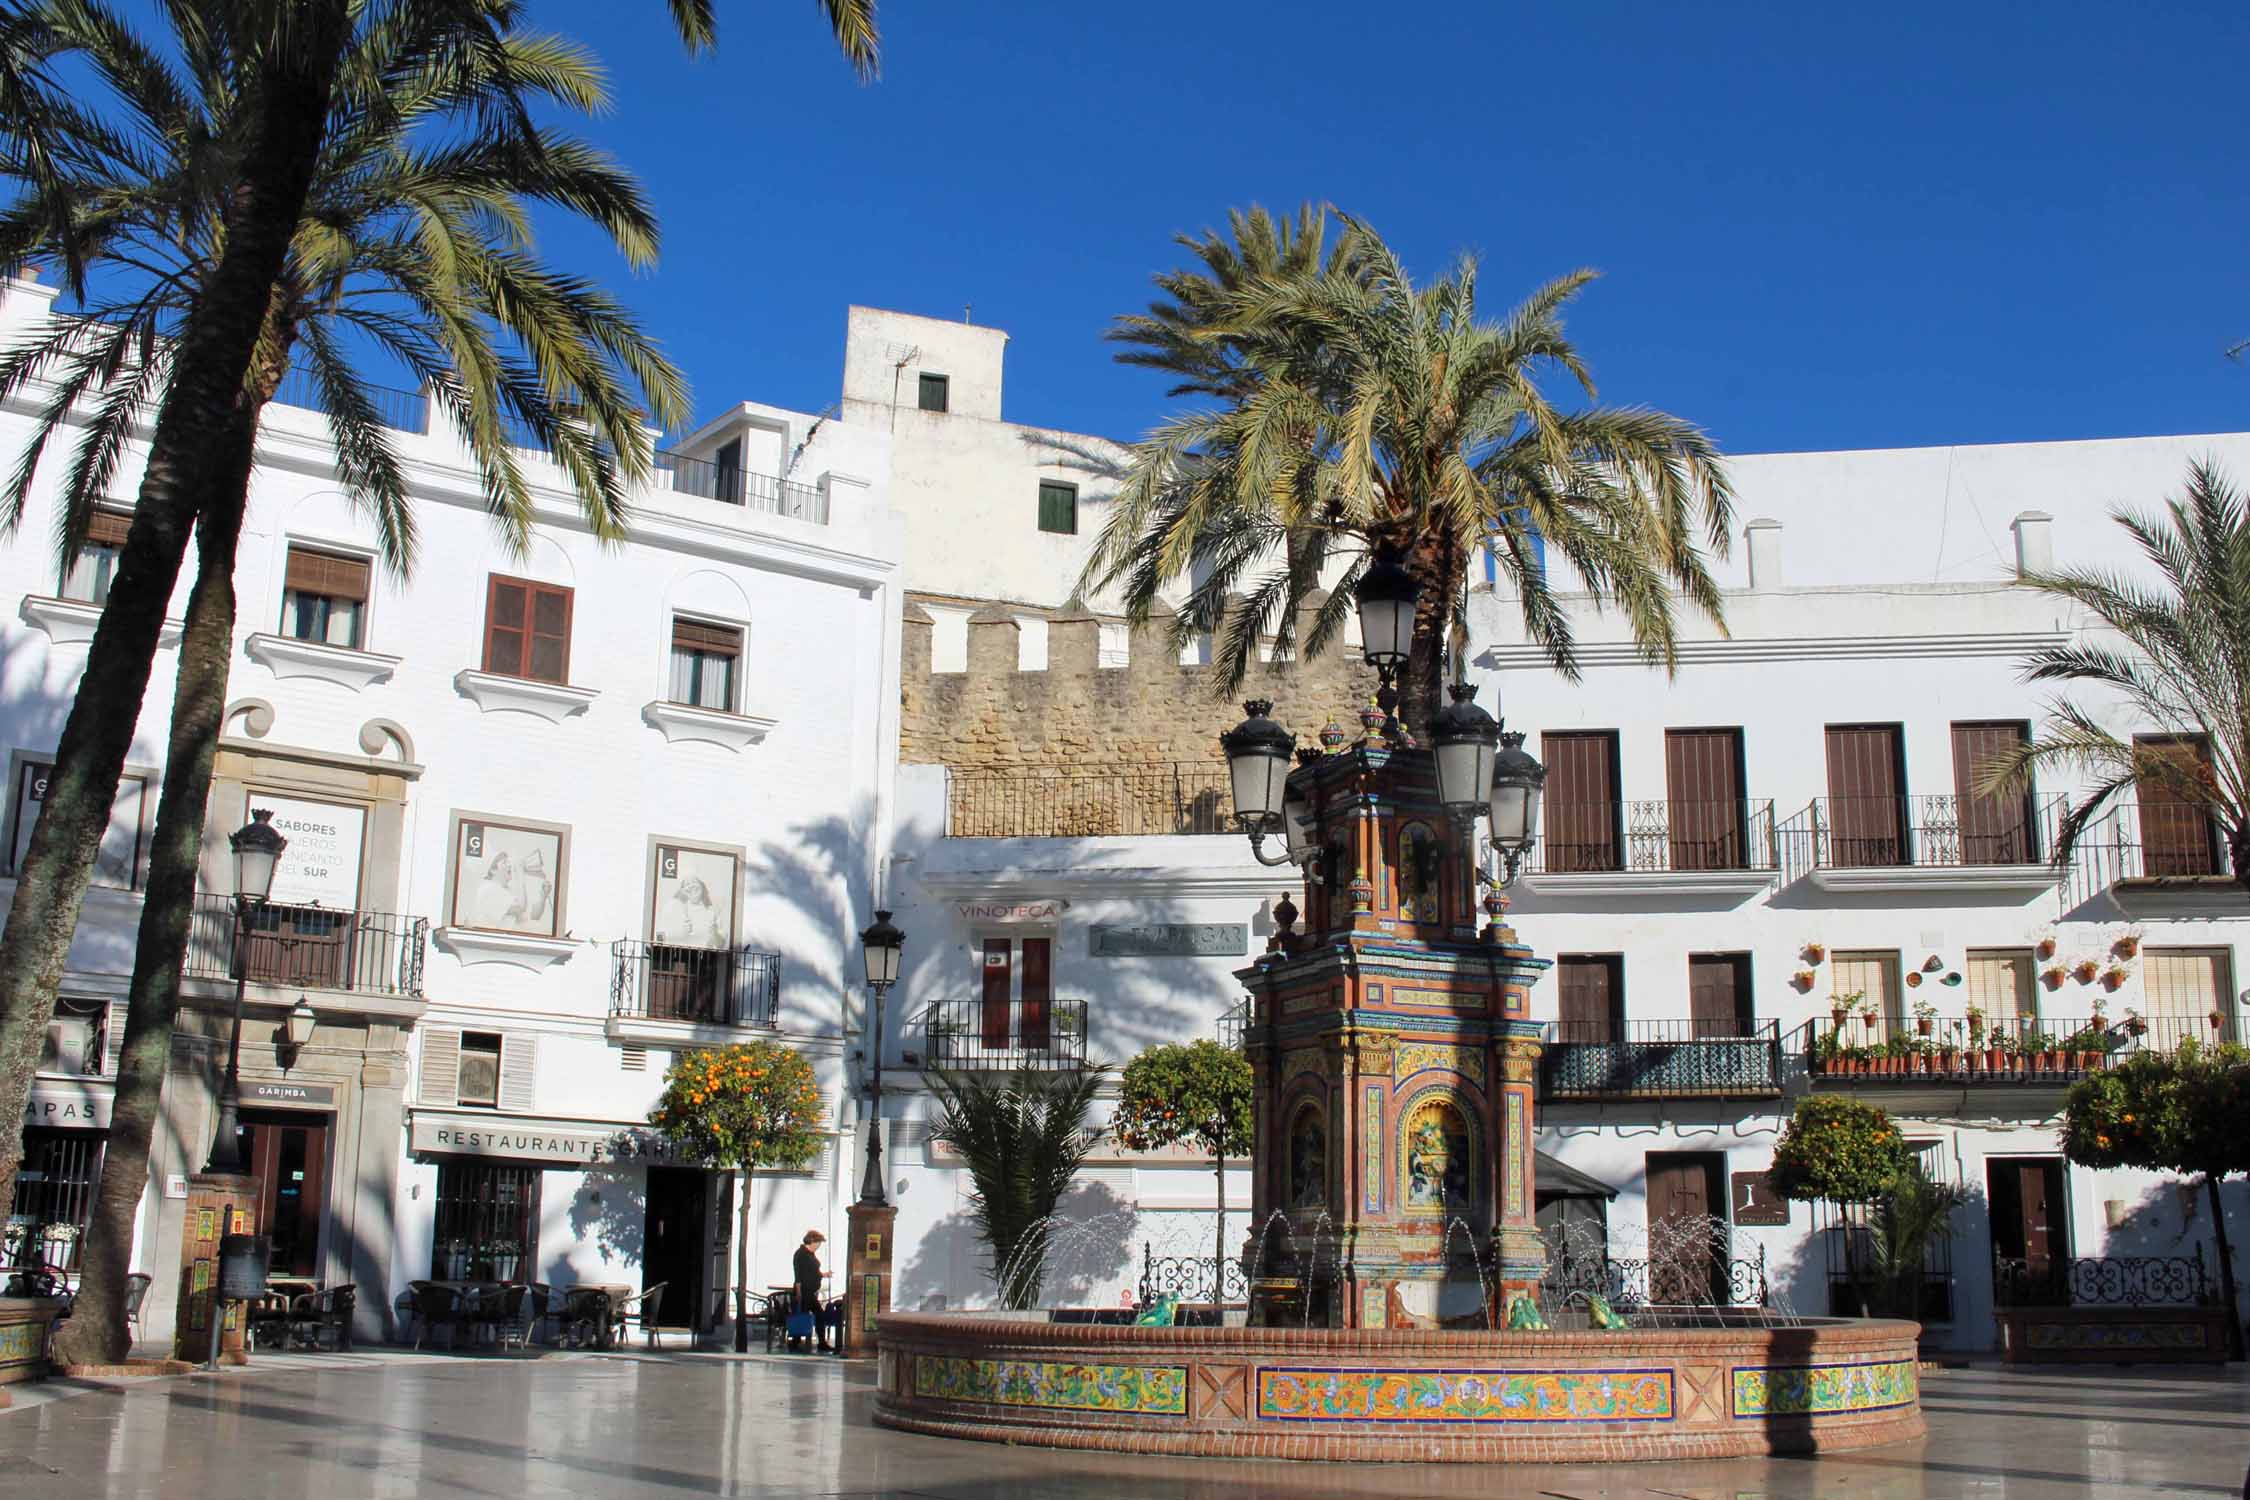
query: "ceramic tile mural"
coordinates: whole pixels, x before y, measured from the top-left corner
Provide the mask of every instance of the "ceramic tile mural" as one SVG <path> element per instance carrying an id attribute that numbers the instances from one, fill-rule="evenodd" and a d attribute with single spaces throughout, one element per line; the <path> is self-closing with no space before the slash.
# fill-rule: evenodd
<path id="1" fill-rule="evenodd" d="M 31 1362 L 38 1356 L 41 1340 L 49 1327 L 44 1321 L 18 1323 L 0 1326 L 0 1366 Z"/>
<path id="2" fill-rule="evenodd" d="M 1512 1220 L 1522 1217 L 1525 1211 L 1525 1166 L 1529 1153 L 1526 1139 L 1526 1115 L 1524 1090 L 1510 1087 L 1505 1093 L 1503 1213 Z"/>
<path id="3" fill-rule="evenodd" d="M 1007 1406 L 1134 1415 L 1186 1415 L 1186 1370 L 1184 1366 L 1095 1365 L 917 1355 L 913 1365 L 913 1395 Z"/>
<path id="4" fill-rule="evenodd" d="M 1667 1421 L 1675 1415 L 1672 1371 L 1391 1370 L 1263 1367 L 1258 1370 L 1258 1418 L 1278 1422 L 1522 1423 Z"/>
<path id="5" fill-rule="evenodd" d="M 1452 1069 L 1481 1087 L 1486 1083 L 1485 1055 L 1481 1048 L 1431 1043 L 1402 1043 L 1396 1050 L 1396 1076 L 1402 1080 L 1414 1073 L 1434 1068 Z"/>
<path id="6" fill-rule="evenodd" d="M 1380 1211 L 1382 1200 L 1383 1159 L 1382 1132 L 1383 1087 L 1371 1084 L 1365 1091 L 1363 1160 L 1364 1164 L 1363 1211 Z"/>
<path id="7" fill-rule="evenodd" d="M 1791 1367 L 1735 1367 L 1732 1372 L 1732 1415 L 1737 1418 L 1759 1418 L 1776 1415 L 1816 1415 L 1885 1410 L 1914 1403 L 1918 1392 L 1917 1367 L 1912 1360 Z"/>

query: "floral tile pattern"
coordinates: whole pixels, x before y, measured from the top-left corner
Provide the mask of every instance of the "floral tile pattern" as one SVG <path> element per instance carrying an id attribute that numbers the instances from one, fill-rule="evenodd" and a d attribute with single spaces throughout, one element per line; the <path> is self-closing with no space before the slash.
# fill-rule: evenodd
<path id="1" fill-rule="evenodd" d="M 1879 1411 L 1913 1404 L 1919 1394 L 1916 1362 L 1904 1360 L 1787 1367 L 1734 1367 L 1732 1371 L 1732 1415 L 1737 1419 L 1787 1415 L 1816 1415 Z"/>
<path id="2" fill-rule="evenodd" d="M 1258 1418 L 1284 1422 L 1533 1423 L 1551 1421 L 1666 1421 L 1674 1416 L 1674 1382 L 1671 1370 L 1568 1371 L 1474 1370 L 1412 1371 L 1261 1367 L 1258 1372 Z"/>
<path id="3" fill-rule="evenodd" d="M 1485 1054 L 1481 1047 L 1467 1047 L 1451 1044 L 1408 1042 L 1399 1044 L 1396 1054 L 1396 1076 L 1402 1080 L 1413 1074 L 1434 1068 L 1452 1070 L 1482 1087 L 1486 1081 Z"/>
<path id="4" fill-rule="evenodd" d="M 913 1395 L 1007 1406 L 1138 1415 L 1186 1415 L 1187 1372 L 1185 1366 L 1095 1365 L 917 1355 L 913 1364 Z"/>

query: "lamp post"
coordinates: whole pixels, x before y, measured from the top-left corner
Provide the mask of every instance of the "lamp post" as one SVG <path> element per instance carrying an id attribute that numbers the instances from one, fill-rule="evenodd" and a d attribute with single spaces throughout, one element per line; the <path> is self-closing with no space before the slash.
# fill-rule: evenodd
<path id="1" fill-rule="evenodd" d="M 270 810 L 252 810 L 252 821 L 229 837 L 236 869 L 236 900 L 234 938 L 235 986 L 226 1073 L 219 1099 L 217 1128 L 204 1168 L 205 1173 L 239 1173 L 242 1169 L 239 1138 L 239 1055 L 247 972 L 248 914 L 268 898 L 278 860 L 289 840 L 270 824 Z"/>
<path id="2" fill-rule="evenodd" d="M 1379 672 L 1378 704 L 1385 716 L 1382 732 L 1394 745 L 1407 738 L 1396 714 L 1399 675 L 1409 659 L 1420 588 L 1402 565 L 1394 548 L 1380 547 L 1358 583 L 1355 596 L 1364 659 Z"/>
<path id="3" fill-rule="evenodd" d="M 299 999 L 287 1014 L 284 1022 L 283 1047 L 286 1053 L 285 1069 L 293 1068 L 304 1047 L 311 1041 L 317 1021 L 317 1015 L 306 996 L 301 993 Z"/>
<path id="4" fill-rule="evenodd" d="M 1494 766 L 1489 809 L 1491 843 L 1505 864 L 1499 884 L 1503 889 L 1518 878 L 1524 858 L 1535 843 L 1546 769 L 1538 760 L 1522 748 L 1525 737 L 1519 730 L 1500 734 L 1501 747 Z"/>
<path id="5" fill-rule="evenodd" d="M 864 954 L 866 978 L 872 994 L 870 1009 L 871 1020 L 872 1096 L 865 1164 L 859 1202 L 879 1206 L 887 1203 L 881 1159 L 882 1043 L 882 1019 L 885 996 L 898 977 L 904 934 L 891 920 L 891 912 L 878 909 L 875 922 L 860 934 Z"/>

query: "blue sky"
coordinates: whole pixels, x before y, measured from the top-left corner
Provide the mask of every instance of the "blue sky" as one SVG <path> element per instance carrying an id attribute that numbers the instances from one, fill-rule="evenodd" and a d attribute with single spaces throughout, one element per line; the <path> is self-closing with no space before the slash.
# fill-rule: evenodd
<path id="1" fill-rule="evenodd" d="M 974 319 L 1010 330 L 1008 417 L 1130 438 L 1165 412 L 1160 381 L 1114 365 L 1099 335 L 1113 315 L 1146 302 L 1150 273 L 1177 260 L 1172 234 L 1218 222 L 1229 205 L 1326 199 L 1369 218 L 1423 275 L 1473 250 L 1493 316 L 1541 279 L 1582 264 L 1604 272 L 1570 320 L 1608 400 L 1656 404 L 1702 423 L 1735 452 L 2235 430 L 2250 425 L 2250 371 L 2221 352 L 2250 331 L 2250 209 L 2242 161 L 2250 10 L 2238 5 L 1918 5 L 1345 4 L 1340 0 L 1138 0 L 1130 5 L 884 0 L 885 76 L 864 89 L 850 80 L 809 0 L 723 0 L 719 54 L 686 61 L 652 0 L 537 0 L 535 18 L 593 43 L 611 67 L 619 104 L 592 132 L 645 177 L 664 216 L 662 268 L 631 284 L 592 246 L 554 239 L 559 259 L 614 279 L 691 375 L 700 412 L 743 397 L 816 410 L 836 398 L 847 303 Z"/>

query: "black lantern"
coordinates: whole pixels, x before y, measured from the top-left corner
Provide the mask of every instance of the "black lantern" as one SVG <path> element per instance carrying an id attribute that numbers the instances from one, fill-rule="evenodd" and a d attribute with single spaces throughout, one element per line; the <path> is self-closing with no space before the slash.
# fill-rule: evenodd
<path id="1" fill-rule="evenodd" d="M 1249 717 L 1234 729 L 1219 736 L 1230 772 L 1236 822 L 1253 840 L 1282 827 L 1287 782 L 1295 746 L 1294 737 L 1268 716 L 1273 705 L 1266 700 L 1251 700 L 1243 704 Z"/>
<path id="2" fill-rule="evenodd" d="M 1420 588 L 1400 563 L 1395 550 L 1387 547 L 1379 549 L 1357 585 L 1356 604 L 1364 656 L 1386 681 L 1404 665 L 1409 655 Z"/>
<path id="3" fill-rule="evenodd" d="M 1312 827 L 1313 811 L 1311 804 L 1296 788 L 1292 787 L 1285 792 L 1283 808 L 1283 829 L 1288 856 L 1292 863 L 1302 865 L 1315 848 L 1314 831 Z"/>
<path id="4" fill-rule="evenodd" d="M 251 812 L 252 822 L 229 836 L 236 868 L 237 894 L 255 903 L 263 903 L 270 893 L 278 860 L 288 843 L 287 838 L 271 826 L 271 810 L 257 809 Z"/>
<path id="5" fill-rule="evenodd" d="M 864 954 L 866 978 L 870 986 L 885 988 L 897 981 L 904 934 L 891 920 L 891 912 L 878 909 L 875 922 L 860 934 Z"/>
<path id="6" fill-rule="evenodd" d="M 1546 768 L 1522 747 L 1525 737 L 1520 731 L 1500 734 L 1501 748 L 1496 760 L 1490 794 L 1491 843 L 1507 862 L 1509 879 L 1513 877 L 1536 840 L 1539 810 Z"/>
<path id="7" fill-rule="evenodd" d="M 1449 688 L 1453 701 L 1435 716 L 1431 733 L 1439 801 L 1461 822 L 1471 822 L 1484 811 L 1493 795 L 1493 779 L 1501 726 L 1475 702 L 1475 688 L 1468 683 L 1455 683 Z"/>

